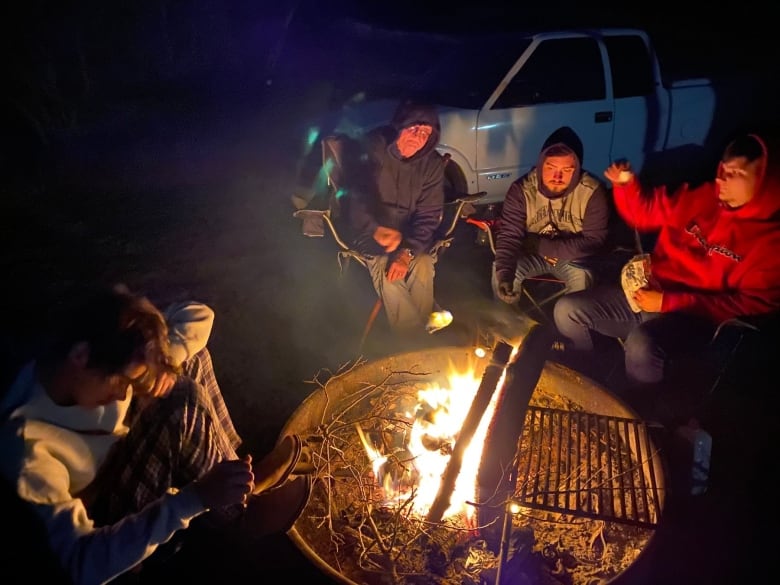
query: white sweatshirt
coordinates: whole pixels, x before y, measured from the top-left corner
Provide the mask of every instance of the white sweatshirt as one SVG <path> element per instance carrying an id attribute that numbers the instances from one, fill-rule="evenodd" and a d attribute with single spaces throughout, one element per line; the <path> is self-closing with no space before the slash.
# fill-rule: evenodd
<path id="1" fill-rule="evenodd" d="M 129 431 L 123 422 L 132 397 L 130 386 L 124 400 L 90 409 L 77 406 L 63 407 L 55 404 L 35 377 L 35 363 L 30 361 L 21 371 L 0 402 L 0 474 L 15 487 L 20 497 L 30 503 L 47 527 L 51 547 L 75 584 L 97 584 L 107 582 L 141 562 L 178 530 L 187 527 L 191 519 L 205 511 L 203 504 L 191 488 L 167 494 L 138 513 L 125 518 L 114 525 L 96 528 L 89 517 L 81 499 L 73 496 L 91 483 L 113 443 Z M 205 347 L 212 329 L 214 312 L 204 304 L 185 302 L 170 306 L 164 313 L 169 326 L 172 355 L 177 365 Z"/>

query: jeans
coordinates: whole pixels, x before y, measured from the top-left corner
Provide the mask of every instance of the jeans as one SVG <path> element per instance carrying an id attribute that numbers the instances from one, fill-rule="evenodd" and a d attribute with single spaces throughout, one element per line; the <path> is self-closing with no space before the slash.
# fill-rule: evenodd
<path id="1" fill-rule="evenodd" d="M 625 368 L 627 377 L 632 381 L 642 383 L 657 383 L 663 380 L 670 362 L 688 353 L 703 349 L 712 337 L 716 326 L 705 318 L 681 312 L 655 313 L 633 313 L 621 287 L 605 286 L 567 295 L 558 300 L 553 312 L 554 321 L 559 333 L 572 343 L 574 350 L 592 351 L 594 347 L 593 332 L 622 340 L 625 353 Z"/>
<path id="2" fill-rule="evenodd" d="M 523 281 L 527 278 L 549 274 L 564 282 L 568 292 L 580 291 L 590 288 L 593 283 L 592 271 L 575 261 L 559 262 L 554 266 L 547 262 L 542 255 L 535 254 L 525 254 L 518 259 L 513 286 L 514 291 L 522 291 Z M 495 297 L 498 285 L 495 263 L 493 263 L 491 279 L 491 284 Z"/>
<path id="3" fill-rule="evenodd" d="M 423 330 L 434 307 L 434 292 L 435 260 L 430 254 L 418 253 L 411 261 L 406 277 L 392 282 L 387 280 L 388 255 L 376 256 L 368 260 L 368 267 L 375 290 L 382 300 L 391 330 L 398 332 L 410 332 Z"/>

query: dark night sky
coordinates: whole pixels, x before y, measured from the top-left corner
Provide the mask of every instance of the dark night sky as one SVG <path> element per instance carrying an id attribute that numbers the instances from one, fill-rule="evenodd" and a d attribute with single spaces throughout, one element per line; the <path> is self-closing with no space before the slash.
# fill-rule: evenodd
<path id="1" fill-rule="evenodd" d="M 776 76 L 778 52 L 765 10 L 751 1 L 724 9 L 702 2 L 685 3 L 666 0 L 635 2 L 578 2 L 571 0 L 532 2 L 482 0 L 468 4 L 441 0 L 395 0 L 389 3 L 352 0 L 187 0 L 171 2 L 145 0 L 133 3 L 108 3 L 97 0 L 83 0 L 73 3 L 33 0 L 26 3 L 5 3 L 0 16 L 0 43 L 3 47 L 2 80 L 6 90 L 0 100 L 0 123 L 6 136 L 24 132 L 35 142 L 34 128 L 67 124 L 74 111 L 92 112 L 101 101 L 167 91 L 184 92 L 196 82 L 214 92 L 229 85 L 226 81 L 263 84 L 270 56 L 278 44 L 286 52 L 299 39 L 308 47 L 316 46 L 316 36 L 328 43 L 329 26 L 351 17 L 375 26 L 423 31 L 482 32 L 555 27 L 637 26 L 650 31 L 665 70 L 688 76 L 706 75 L 715 70 Z M 23 141 L 3 139 L 0 148 L 17 156 Z M 291 26 L 284 28 L 285 16 L 292 14 Z"/>

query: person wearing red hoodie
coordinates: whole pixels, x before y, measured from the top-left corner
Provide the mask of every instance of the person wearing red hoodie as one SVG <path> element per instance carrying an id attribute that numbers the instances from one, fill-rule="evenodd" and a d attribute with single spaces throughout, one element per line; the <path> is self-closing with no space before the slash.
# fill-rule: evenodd
<path id="1" fill-rule="evenodd" d="M 564 296 L 554 308 L 554 320 L 568 350 L 591 351 L 594 347 L 594 333 L 623 340 L 626 376 L 631 383 L 654 384 L 665 380 L 670 361 L 692 352 L 701 351 L 710 340 L 718 324 L 730 318 L 765 315 L 780 310 L 780 165 L 770 155 L 766 140 L 757 134 L 743 134 L 731 141 L 724 150 L 715 179 L 694 188 L 686 184 L 673 193 L 663 186 L 645 190 L 625 162 L 612 164 L 603 174 L 612 184 L 616 209 L 627 224 L 640 232 L 658 232 L 656 243 L 650 258 L 651 276 L 646 286 L 630 294 L 638 312 L 633 311 L 621 285 L 604 286 Z"/>

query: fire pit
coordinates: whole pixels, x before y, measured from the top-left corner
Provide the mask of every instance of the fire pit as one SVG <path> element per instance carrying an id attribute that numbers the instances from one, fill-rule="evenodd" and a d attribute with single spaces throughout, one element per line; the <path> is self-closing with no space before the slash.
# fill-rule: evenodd
<path id="1" fill-rule="evenodd" d="M 477 584 L 498 582 L 580 585 L 612 582 L 639 558 L 651 541 L 663 506 L 665 487 L 662 462 L 641 420 L 622 402 L 597 384 L 558 364 L 546 362 L 526 406 L 517 445 L 498 445 L 489 425 L 496 417 L 496 398 L 502 388 L 503 375 L 468 446 L 460 454 L 458 440 L 481 380 L 497 365 L 490 355 L 478 358 L 471 347 L 448 347 L 387 357 L 376 362 L 356 362 L 319 385 L 291 416 L 281 433 L 296 433 L 308 439 L 317 473 L 311 497 L 288 534 L 297 547 L 321 570 L 342 584 Z M 476 485 L 478 476 L 484 485 L 484 462 L 502 451 L 516 453 L 512 466 L 501 469 L 513 487 L 505 494 Z M 453 452 L 462 460 L 449 498 L 441 505 L 442 480 L 452 473 Z"/>

